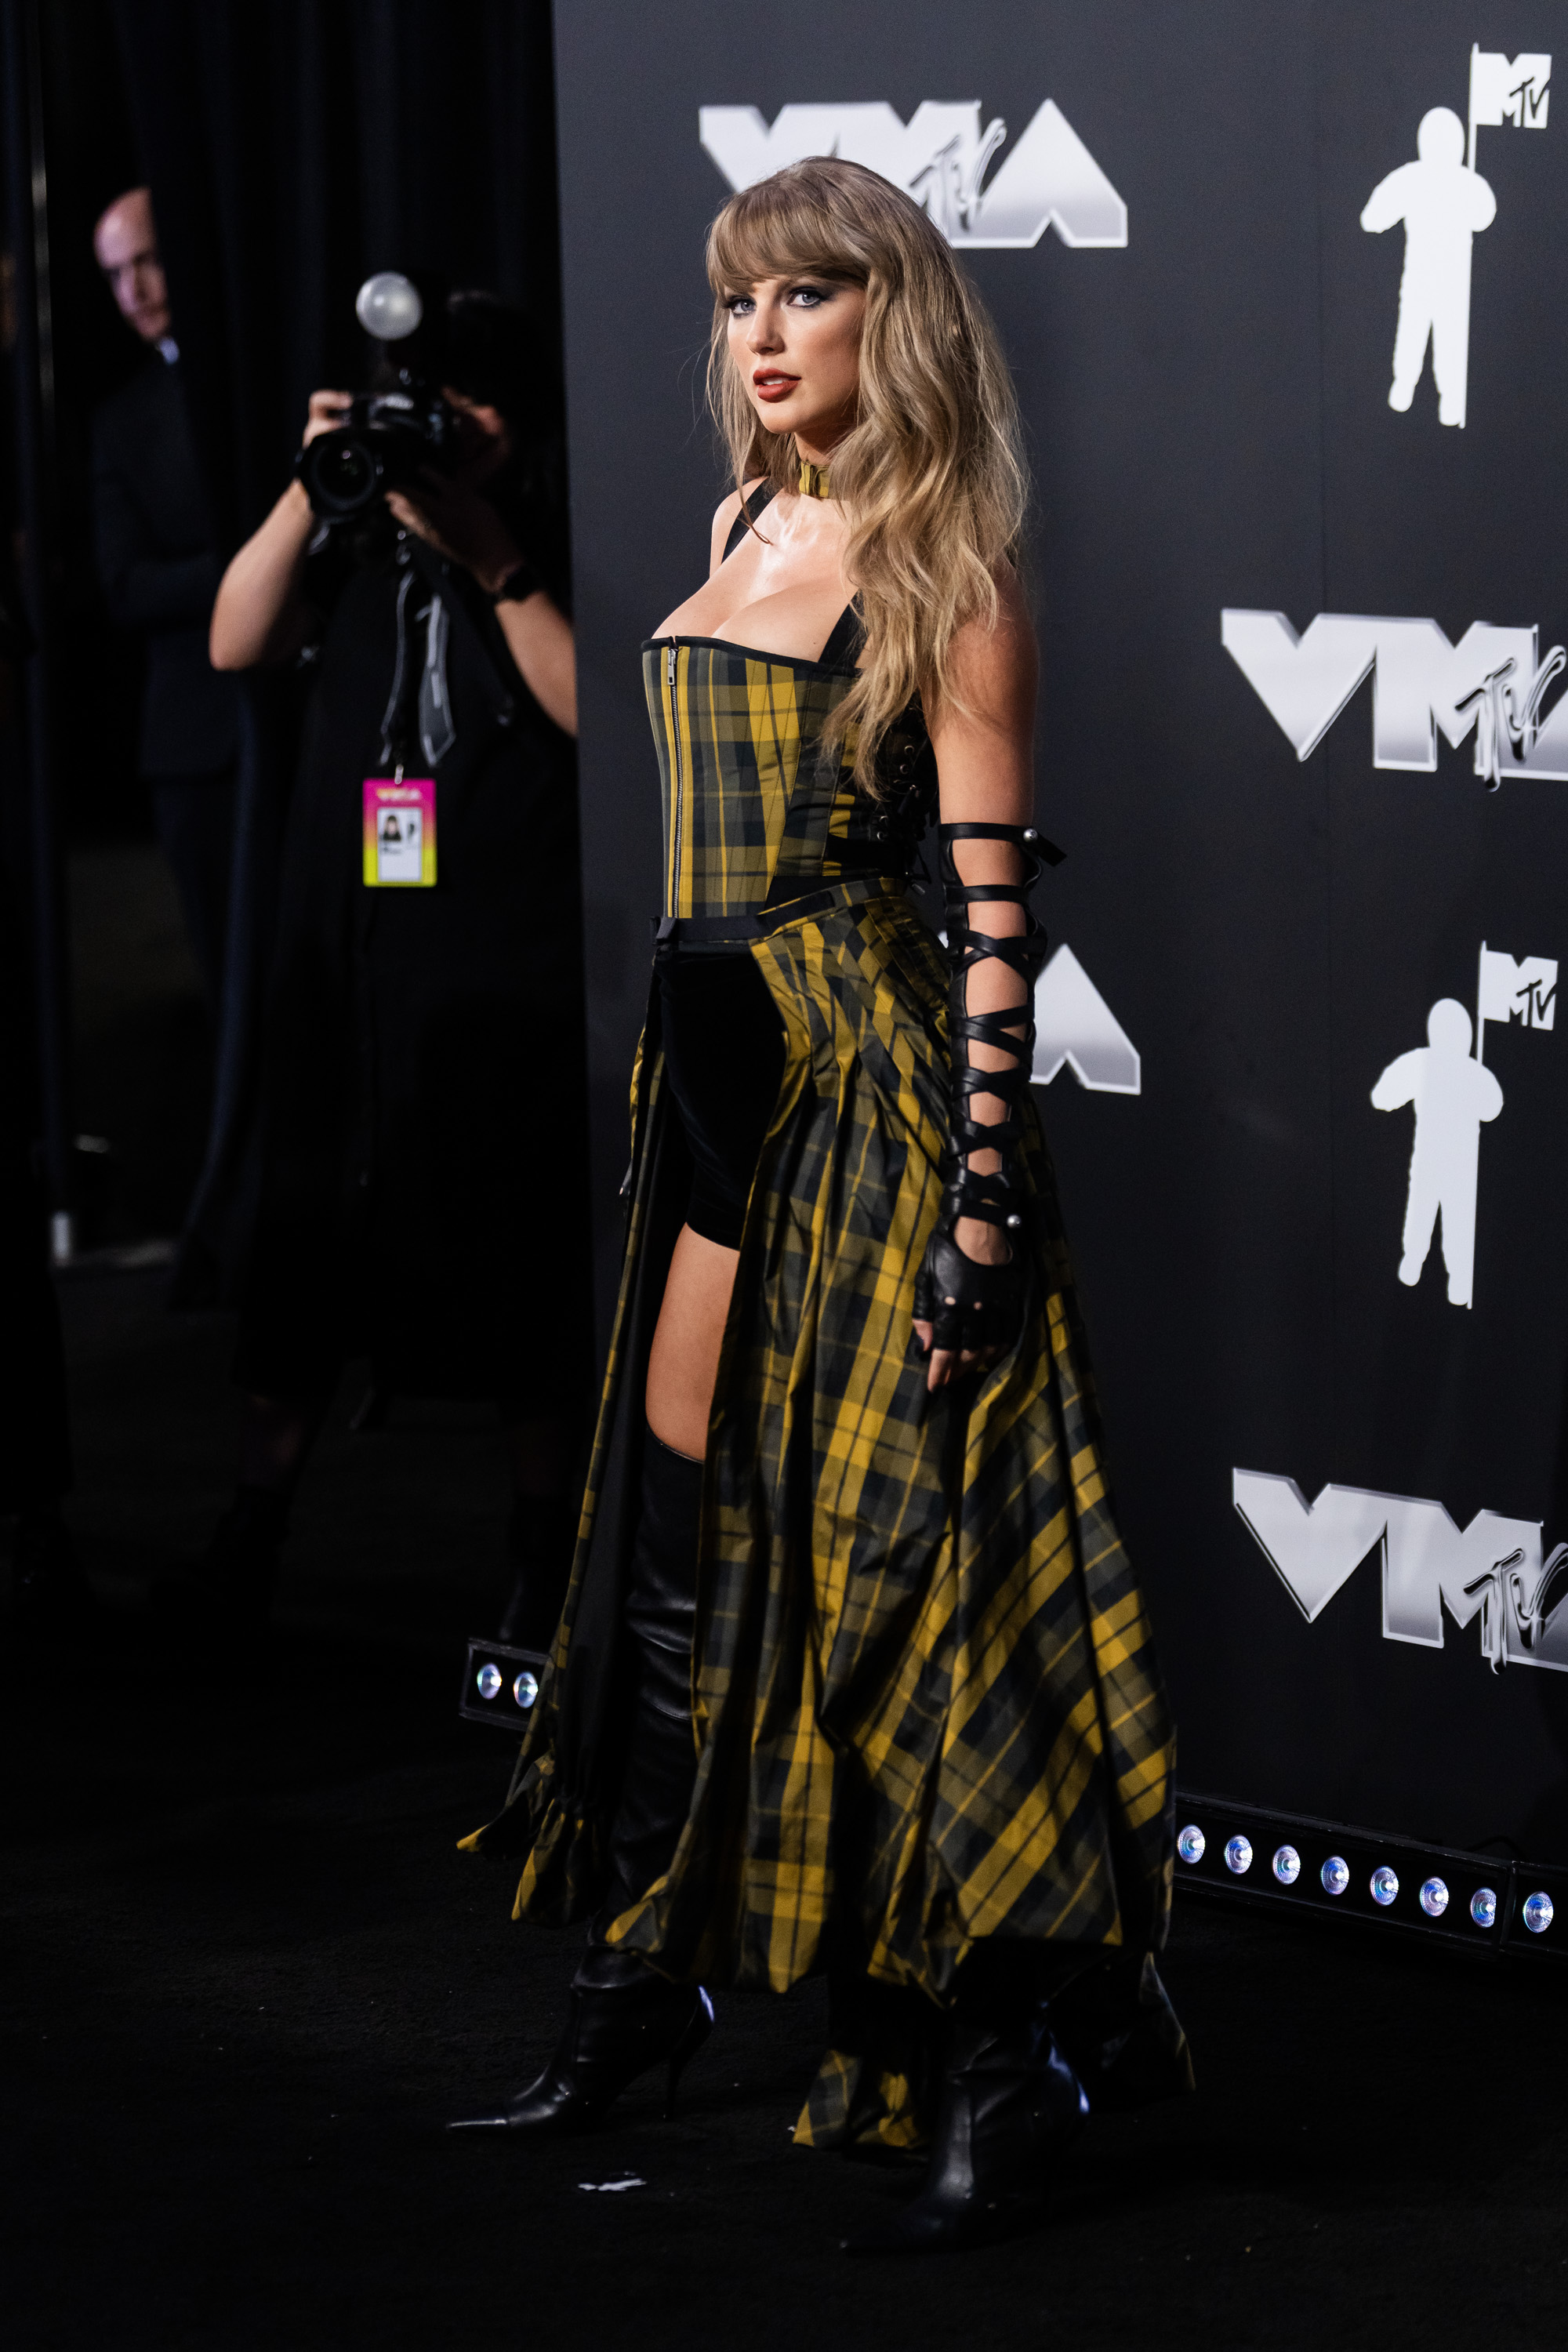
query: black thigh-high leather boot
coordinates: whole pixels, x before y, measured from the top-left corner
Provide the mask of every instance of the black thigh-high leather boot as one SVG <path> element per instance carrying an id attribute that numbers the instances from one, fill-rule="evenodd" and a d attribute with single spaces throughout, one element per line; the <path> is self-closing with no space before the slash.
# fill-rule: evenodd
<path id="1" fill-rule="evenodd" d="M 667 1870 L 686 1819 L 696 1770 L 689 1695 L 695 1604 L 695 1570 L 702 1465 L 665 1446 L 646 1431 L 640 1519 L 632 1558 L 624 1622 L 634 1665 L 632 1712 L 623 1786 L 610 1832 L 611 1890 L 592 1927 L 589 1947 L 573 1981 L 568 2026 L 541 2074 L 500 2110 L 464 2118 L 451 2127 L 492 2126 L 545 2135 L 575 2131 L 596 2120 L 634 2079 L 662 2061 L 668 2068 L 667 2116 L 672 2112 L 679 2074 L 710 2031 L 713 2011 L 705 1990 L 670 1983 L 638 1956 L 605 1944 L 604 1932 Z"/>
<path id="2" fill-rule="evenodd" d="M 997 2242 L 1023 2225 L 1041 2207 L 1058 2158 L 1076 2137 L 1088 2112 L 1088 2098 L 1050 2031 L 1050 1999 L 1085 1963 L 1078 1958 L 1058 1962 L 1037 1948 L 982 1942 L 962 1967 L 948 2027 L 931 2154 L 925 2186 L 912 2201 L 891 2218 L 844 2244 L 845 2252 L 859 2255 L 901 2255 L 961 2250 Z"/>
<path id="3" fill-rule="evenodd" d="M 639 1526 L 631 1560 L 623 1620 L 634 1672 L 631 1716 L 621 1791 L 608 1837 L 612 1884 L 591 1931 L 590 1948 L 599 1945 L 612 1921 L 638 1899 L 668 1869 L 689 1808 L 696 1767 L 690 1701 L 697 1549 L 703 1464 L 676 1452 L 646 1430 Z"/>

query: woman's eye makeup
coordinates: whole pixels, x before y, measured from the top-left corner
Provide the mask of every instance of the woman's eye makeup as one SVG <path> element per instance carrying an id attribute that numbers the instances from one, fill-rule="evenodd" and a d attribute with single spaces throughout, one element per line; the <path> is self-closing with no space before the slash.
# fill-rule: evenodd
<path id="1" fill-rule="evenodd" d="M 806 310 L 814 310 L 831 300 L 833 289 L 814 282 L 791 286 L 784 299 L 785 303 Z M 736 293 L 723 297 L 723 306 L 732 318 L 742 318 L 755 314 L 756 298 L 751 293 Z"/>

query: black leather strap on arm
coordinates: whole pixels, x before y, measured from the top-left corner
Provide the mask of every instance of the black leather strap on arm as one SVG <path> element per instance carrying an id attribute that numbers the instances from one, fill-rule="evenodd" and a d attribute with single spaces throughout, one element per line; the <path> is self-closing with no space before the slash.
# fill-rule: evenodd
<path id="1" fill-rule="evenodd" d="M 1016 1247 L 1002 1265 L 983 1265 L 968 1258 L 956 1244 L 955 1228 L 960 1217 L 978 1219 L 1017 1235 L 1021 1230 L 1023 1118 L 1034 1051 L 1033 983 L 1046 948 L 1046 935 L 1029 906 L 1029 894 L 1047 863 L 1059 863 L 1063 855 L 1031 827 L 960 822 L 939 826 L 939 848 L 952 970 L 951 1027 L 952 1118 L 941 1213 L 916 1288 L 916 1316 L 933 1324 L 933 1346 L 940 1349 L 979 1349 L 1010 1345 L 1020 1324 L 1025 1286 L 1025 1264 Z M 1020 882 L 965 884 L 958 871 L 953 846 L 967 841 L 1005 842 L 1017 850 L 1024 872 Z M 988 960 L 1002 962 L 1019 976 L 1022 996 L 1017 1003 L 982 1013 L 969 1011 L 969 980 L 975 968 Z M 1026 913 L 1022 933 L 999 937 L 973 928 L 968 909 L 977 903 L 1019 905 Z M 1005 1108 L 1002 1119 L 975 1119 L 970 1104 L 977 1093 L 998 1098 Z M 979 1066 L 971 1049 L 978 1043 L 1008 1057 L 994 1069 Z M 983 1150 L 998 1154 L 996 1171 L 983 1175 L 969 1165 L 970 1155 Z"/>

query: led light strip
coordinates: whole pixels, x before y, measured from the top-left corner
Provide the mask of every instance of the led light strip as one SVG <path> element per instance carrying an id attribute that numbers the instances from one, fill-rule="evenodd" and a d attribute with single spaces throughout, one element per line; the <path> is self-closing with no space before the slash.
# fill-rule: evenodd
<path id="1" fill-rule="evenodd" d="M 1430 1936 L 1476 1950 L 1568 1958 L 1568 1867 L 1517 1862 L 1429 1846 L 1412 1840 L 1178 1791 L 1177 1885 L 1200 1893 L 1239 1897 L 1279 1908 L 1289 1905 Z"/>

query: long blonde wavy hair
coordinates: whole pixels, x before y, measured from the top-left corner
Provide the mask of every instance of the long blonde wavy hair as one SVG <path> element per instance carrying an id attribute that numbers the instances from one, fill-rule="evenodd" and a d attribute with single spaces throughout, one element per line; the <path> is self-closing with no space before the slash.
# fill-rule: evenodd
<path id="1" fill-rule="evenodd" d="M 729 356 L 726 299 L 771 276 L 816 275 L 866 289 L 858 420 L 831 453 L 831 487 L 848 527 L 845 565 L 864 620 L 866 644 L 858 680 L 835 707 L 827 740 L 840 745 L 853 733 L 856 784 L 875 794 L 878 747 L 918 691 L 930 708 L 945 698 L 963 708 L 952 674 L 954 634 L 972 618 L 995 623 L 998 565 L 1017 560 L 1029 488 L 1017 408 L 1006 363 L 989 317 L 932 221 L 910 197 L 871 170 L 838 158 L 813 158 L 795 163 L 729 199 L 710 226 L 706 262 L 715 303 L 708 375 L 709 395 L 737 488 L 763 477 L 786 491 L 797 488 L 800 458 L 793 434 L 766 432 Z"/>

